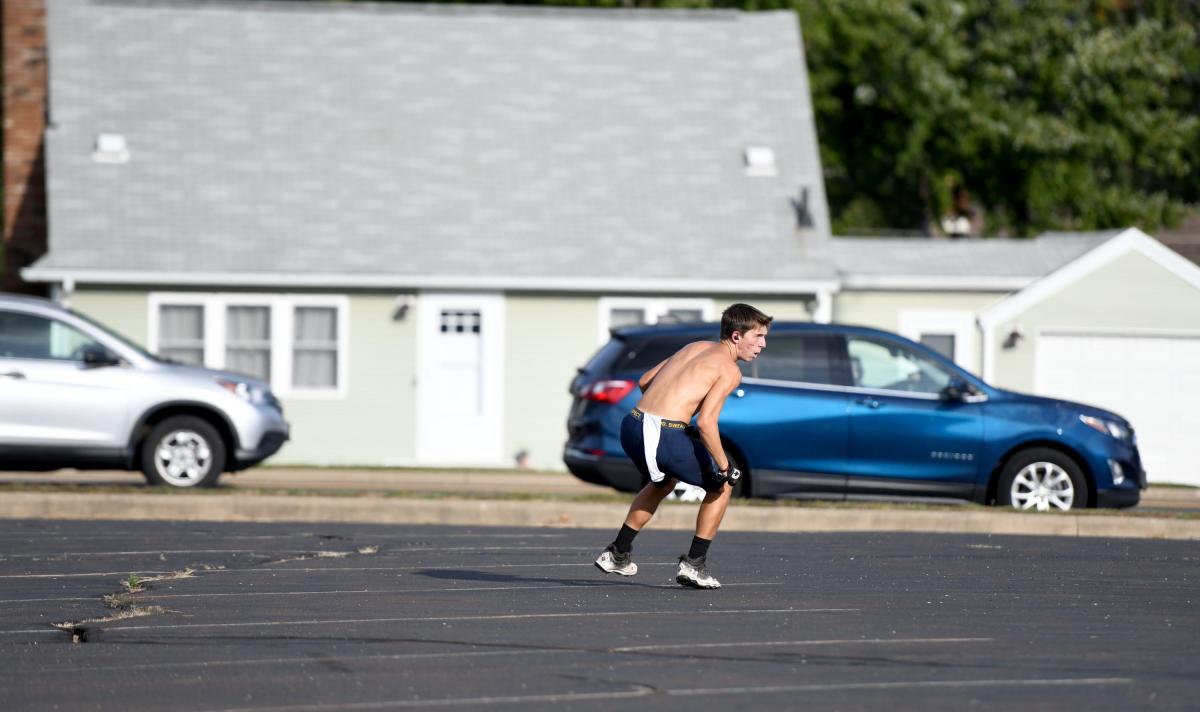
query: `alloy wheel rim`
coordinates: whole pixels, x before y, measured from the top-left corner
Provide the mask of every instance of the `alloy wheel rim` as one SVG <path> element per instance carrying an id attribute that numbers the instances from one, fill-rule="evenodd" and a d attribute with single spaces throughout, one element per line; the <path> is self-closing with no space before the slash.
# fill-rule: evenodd
<path id="1" fill-rule="evenodd" d="M 195 486 L 207 473 L 212 462 L 212 452 L 205 438 L 191 430 L 178 430 L 170 433 L 159 441 L 155 454 L 156 471 L 169 484 L 179 487 Z"/>
<path id="2" fill-rule="evenodd" d="M 1075 496 L 1075 487 L 1069 475 L 1063 468 L 1052 462 L 1036 462 L 1025 466 L 1015 476 L 1010 491 L 1012 505 L 1014 509 L 1025 511 L 1031 510 L 1042 511 L 1058 510 L 1065 511 L 1072 509 Z"/>

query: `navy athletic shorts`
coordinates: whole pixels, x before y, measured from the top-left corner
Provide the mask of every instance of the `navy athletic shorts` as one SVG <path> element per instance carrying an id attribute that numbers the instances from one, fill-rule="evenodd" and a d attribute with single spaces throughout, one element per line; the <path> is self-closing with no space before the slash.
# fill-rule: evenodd
<path id="1" fill-rule="evenodd" d="M 622 420 L 620 437 L 623 448 L 642 475 L 658 486 L 666 486 L 672 478 L 704 489 L 710 492 L 720 491 L 725 481 L 718 476 L 715 464 L 708 450 L 700 440 L 689 435 L 687 423 L 663 419 L 635 408 Z"/>

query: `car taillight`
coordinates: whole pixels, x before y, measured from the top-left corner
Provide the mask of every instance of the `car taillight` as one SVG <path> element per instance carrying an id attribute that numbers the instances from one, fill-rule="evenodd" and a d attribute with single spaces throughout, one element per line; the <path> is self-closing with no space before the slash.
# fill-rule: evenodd
<path id="1" fill-rule="evenodd" d="M 580 395 L 587 400 L 605 403 L 615 404 L 621 401 L 636 386 L 635 382 L 627 380 L 602 380 L 586 385 Z"/>

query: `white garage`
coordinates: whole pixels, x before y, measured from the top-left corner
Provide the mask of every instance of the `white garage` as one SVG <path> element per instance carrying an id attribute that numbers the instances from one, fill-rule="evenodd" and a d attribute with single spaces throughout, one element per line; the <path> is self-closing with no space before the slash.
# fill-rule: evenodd
<path id="1" fill-rule="evenodd" d="M 1120 414 L 1133 423 L 1149 484 L 1173 483 L 1200 486 L 1200 268 L 1136 229 L 1127 229 L 1039 280 L 983 310 L 978 318 L 983 344 L 983 377 L 1004 388 L 1091 404 Z"/>
<path id="2" fill-rule="evenodd" d="M 1035 350 L 1034 391 L 1038 394 L 1092 404 L 1115 412 L 1127 418 L 1135 428 L 1144 465 L 1151 483 L 1176 483 L 1200 486 L 1200 334 L 1161 332 L 1103 332 L 1044 330 L 1037 335 Z"/>

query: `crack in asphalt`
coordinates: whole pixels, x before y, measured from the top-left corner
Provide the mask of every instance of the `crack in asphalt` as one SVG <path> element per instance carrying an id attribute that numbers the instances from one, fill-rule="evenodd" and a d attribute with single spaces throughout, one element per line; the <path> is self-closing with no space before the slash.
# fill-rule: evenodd
<path id="1" fill-rule="evenodd" d="M 141 605 L 136 598 L 137 594 L 153 590 L 155 583 L 193 578 L 197 571 L 227 571 L 232 569 L 226 565 L 199 563 L 177 570 L 152 576 L 142 577 L 131 574 L 120 582 L 123 590 L 113 593 L 102 594 L 99 599 L 114 612 L 108 615 L 76 620 L 70 620 L 51 623 L 53 627 L 68 633 L 73 644 L 96 642 L 102 634 L 104 624 L 130 619 L 176 612 L 159 605 Z M 379 551 L 379 546 L 362 546 L 353 551 L 316 551 L 278 559 L 270 559 L 266 556 L 260 557 L 269 560 L 255 562 L 235 569 L 251 569 L 256 567 L 276 565 L 296 561 L 373 555 Z"/>

